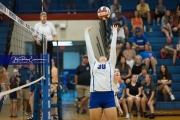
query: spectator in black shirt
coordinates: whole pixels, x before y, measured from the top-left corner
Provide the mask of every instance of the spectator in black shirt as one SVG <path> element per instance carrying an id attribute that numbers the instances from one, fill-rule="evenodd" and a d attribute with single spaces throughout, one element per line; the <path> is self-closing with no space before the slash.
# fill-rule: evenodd
<path id="1" fill-rule="evenodd" d="M 161 65 L 160 70 L 160 72 L 157 79 L 158 86 L 157 91 L 163 94 L 164 101 L 167 101 L 168 99 L 168 93 L 170 96 L 171 100 L 174 100 L 175 98 L 171 91 L 170 84 L 171 86 L 172 80 L 171 73 L 169 72 L 167 66 L 165 65 Z"/>
<path id="2" fill-rule="evenodd" d="M 141 70 L 142 66 L 146 66 L 144 65 L 146 64 L 142 63 L 142 57 L 139 55 L 138 54 L 135 58 L 135 64 L 132 69 L 132 74 L 137 74 L 138 76 L 141 72 Z"/>
<path id="3" fill-rule="evenodd" d="M 162 47 L 160 54 L 162 59 L 163 58 L 172 58 L 173 60 L 173 64 L 171 65 L 175 66 L 176 59 L 177 55 L 177 52 L 174 45 L 170 42 L 172 42 L 172 38 L 171 37 L 167 37 L 166 41 L 168 42 L 164 45 L 163 44 L 163 49 Z"/>
<path id="4" fill-rule="evenodd" d="M 136 104 L 137 110 L 137 116 L 141 117 L 139 116 L 141 116 L 140 111 L 140 105 L 141 97 L 140 99 L 141 91 L 141 86 L 140 84 L 136 82 L 137 76 L 138 75 L 132 75 L 131 81 L 128 85 L 127 83 L 126 93 L 128 97 L 127 98 L 128 107 L 129 111 L 129 115 L 132 117 L 133 116 L 131 112 L 132 106 L 133 106 L 133 102 L 137 103 Z"/>
<path id="5" fill-rule="evenodd" d="M 148 115 L 150 119 L 154 119 L 155 118 L 154 113 L 154 106 L 153 106 L 156 102 L 155 95 L 156 87 L 154 83 L 153 81 L 152 83 L 152 79 L 151 75 L 147 74 L 145 79 L 146 81 L 146 82 L 143 86 L 142 94 L 143 96 L 141 100 L 141 105 L 144 116 L 144 117 L 148 117 Z M 150 116 L 147 114 L 146 113 L 146 104 L 148 105 L 151 113 Z"/>
<path id="6" fill-rule="evenodd" d="M 81 98 L 81 100 L 80 104 L 76 106 L 76 110 L 79 115 L 79 113 L 80 108 L 83 108 L 83 110 L 82 114 L 85 114 L 87 112 L 86 108 L 86 104 L 89 99 L 90 95 L 90 66 L 88 62 L 88 56 L 86 55 L 85 54 L 82 58 L 82 64 L 77 67 L 76 72 L 75 78 L 76 88 L 78 95 L 79 98 Z"/>
<path id="7" fill-rule="evenodd" d="M 121 57 L 119 65 L 120 75 L 121 73 L 122 80 L 124 80 L 124 83 L 128 84 L 129 83 L 130 83 L 131 72 L 131 68 L 129 66 L 126 62 L 126 61 L 125 57 Z"/>

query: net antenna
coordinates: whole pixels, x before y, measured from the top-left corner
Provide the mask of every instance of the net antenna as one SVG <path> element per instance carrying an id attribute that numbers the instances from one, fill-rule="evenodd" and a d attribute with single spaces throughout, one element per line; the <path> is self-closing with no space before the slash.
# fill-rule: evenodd
<path id="1" fill-rule="evenodd" d="M 45 0 L 42 0 L 42 12 L 44 8 L 43 9 L 44 1 Z"/>

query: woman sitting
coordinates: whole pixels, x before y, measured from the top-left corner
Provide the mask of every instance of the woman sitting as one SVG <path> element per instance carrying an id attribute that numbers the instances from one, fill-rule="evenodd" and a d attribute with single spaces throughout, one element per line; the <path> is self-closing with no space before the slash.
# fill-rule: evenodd
<path id="1" fill-rule="evenodd" d="M 131 116 L 133 116 L 131 112 L 132 107 L 134 102 L 135 102 L 137 109 L 137 116 L 141 117 L 139 116 L 141 116 L 140 111 L 140 107 L 141 97 L 140 99 L 141 91 L 141 86 L 140 84 L 136 82 L 137 78 L 137 75 L 132 75 L 131 81 L 128 85 L 127 83 L 126 93 L 128 97 L 127 98 L 128 108 L 130 117 Z"/>
<path id="2" fill-rule="evenodd" d="M 154 105 L 156 102 L 155 95 L 156 87 L 153 81 L 152 82 L 152 78 L 151 75 L 147 74 L 145 80 L 146 82 L 143 86 L 142 94 L 143 96 L 141 100 L 141 105 L 144 116 L 145 117 L 149 117 L 149 119 L 153 119 L 155 118 L 154 113 Z M 150 116 L 147 114 L 146 113 L 146 104 L 148 105 L 151 113 Z"/>
<path id="3" fill-rule="evenodd" d="M 124 81 L 127 85 L 130 81 L 130 79 L 129 79 L 131 76 L 131 70 L 129 66 L 127 65 L 125 57 L 121 57 L 119 67 L 120 72 L 122 80 L 124 80 Z"/>
<path id="4" fill-rule="evenodd" d="M 167 66 L 165 65 L 161 65 L 160 70 L 160 72 L 157 79 L 159 80 L 157 80 L 158 86 L 157 90 L 158 92 L 163 94 L 164 101 L 167 101 L 168 99 L 168 95 L 170 95 L 171 100 L 175 100 L 175 99 L 174 95 L 173 95 L 170 87 L 172 82 L 172 79 L 171 74 L 168 70 Z"/>
<path id="5" fill-rule="evenodd" d="M 151 65 L 153 69 L 154 74 L 153 72 L 154 76 L 156 73 L 156 67 L 157 63 L 156 56 L 154 53 L 155 52 L 150 51 L 150 49 L 149 45 L 145 45 L 145 51 L 143 52 L 141 52 L 142 60 L 143 58 L 143 64 L 144 62 L 148 70 L 150 65 Z"/>
<path id="6" fill-rule="evenodd" d="M 119 82 L 120 86 L 118 91 L 117 96 L 119 100 L 119 104 L 121 104 L 122 105 L 126 115 L 126 118 L 130 118 L 128 111 L 128 110 L 126 102 L 125 95 L 126 85 L 123 80 L 120 79 Z"/>
<path id="7" fill-rule="evenodd" d="M 173 37 L 172 30 L 171 26 L 173 25 L 173 17 L 172 17 L 170 12 L 168 9 L 165 14 L 162 18 L 161 23 L 161 30 L 164 34 L 165 32 L 166 37 L 171 36 L 169 37 Z"/>
<path id="8" fill-rule="evenodd" d="M 131 19 L 132 31 L 132 32 L 134 36 L 137 28 L 140 29 L 141 33 L 143 34 L 144 33 L 143 26 L 143 22 L 141 17 L 140 16 L 138 11 L 134 11 L 134 18 Z"/>
<path id="9" fill-rule="evenodd" d="M 133 50 L 131 48 L 130 42 L 126 42 L 126 50 L 123 51 L 123 55 L 126 59 L 126 63 L 128 64 L 131 69 L 132 69 L 133 65 L 134 65 L 134 61 L 136 54 L 137 53 Z"/>
<path id="10" fill-rule="evenodd" d="M 142 57 L 140 55 L 136 55 L 135 59 L 135 63 L 132 69 L 132 74 L 137 74 L 137 75 L 141 74 L 141 70 L 143 66 L 145 66 L 144 62 L 143 64 L 142 61 Z"/>

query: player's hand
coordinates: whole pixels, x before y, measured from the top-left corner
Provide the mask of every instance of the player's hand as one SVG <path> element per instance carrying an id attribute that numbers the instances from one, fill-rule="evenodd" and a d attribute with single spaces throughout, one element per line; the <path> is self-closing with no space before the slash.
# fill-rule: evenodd
<path id="1" fill-rule="evenodd" d="M 39 40 L 36 40 L 36 44 L 40 46 L 41 46 L 41 44 Z"/>
<path id="2" fill-rule="evenodd" d="M 111 28 L 113 30 L 117 30 L 118 26 L 116 25 L 112 25 Z"/>
<path id="3" fill-rule="evenodd" d="M 85 29 L 89 31 L 92 29 L 92 26 L 89 26 Z"/>
<path id="4" fill-rule="evenodd" d="M 117 111 L 119 111 L 119 115 L 122 116 L 123 114 L 123 112 L 121 108 L 120 110 Z"/>

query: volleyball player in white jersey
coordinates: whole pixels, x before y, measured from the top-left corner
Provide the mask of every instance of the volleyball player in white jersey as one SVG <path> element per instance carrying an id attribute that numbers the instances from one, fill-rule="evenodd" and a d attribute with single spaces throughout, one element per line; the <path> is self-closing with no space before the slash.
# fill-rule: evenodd
<path id="1" fill-rule="evenodd" d="M 113 34 L 111 46 L 110 57 L 108 61 L 107 62 L 107 58 L 105 56 L 101 56 L 97 61 L 95 57 L 94 58 L 94 53 L 92 47 L 89 35 L 88 31 L 89 32 L 90 31 L 92 27 L 90 26 L 85 29 L 85 39 L 87 50 L 89 63 L 91 67 L 91 78 L 90 93 L 91 91 L 90 100 L 90 120 L 100 120 L 102 116 L 102 110 L 103 110 L 107 120 L 117 120 L 117 114 L 115 102 L 114 98 L 113 83 L 114 72 L 116 61 L 116 48 L 117 30 L 117 26 L 112 26 L 111 29 L 113 30 Z"/>

